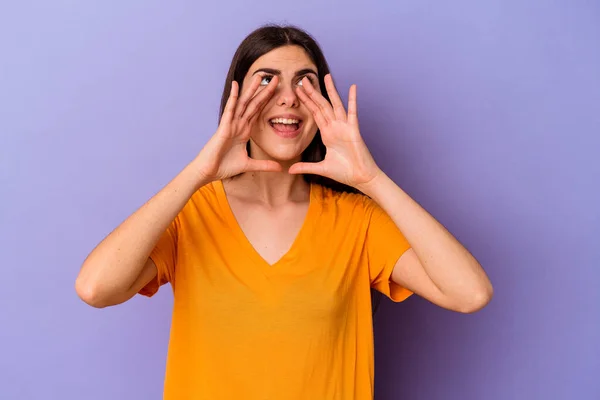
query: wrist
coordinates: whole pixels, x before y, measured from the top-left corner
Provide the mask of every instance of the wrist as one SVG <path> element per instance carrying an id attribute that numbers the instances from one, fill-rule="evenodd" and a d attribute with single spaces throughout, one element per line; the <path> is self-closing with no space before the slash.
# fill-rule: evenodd
<path id="1" fill-rule="evenodd" d="M 199 189 L 215 180 L 207 171 L 205 167 L 205 163 L 197 156 L 186 166 L 186 171 L 189 177 L 194 181 L 196 189 Z"/>
<path id="2" fill-rule="evenodd" d="M 356 186 L 356 190 L 357 189 L 366 195 L 372 198 L 376 196 L 377 190 L 379 188 L 388 180 L 390 179 L 383 171 L 379 169 L 372 179 L 366 182 Z"/>

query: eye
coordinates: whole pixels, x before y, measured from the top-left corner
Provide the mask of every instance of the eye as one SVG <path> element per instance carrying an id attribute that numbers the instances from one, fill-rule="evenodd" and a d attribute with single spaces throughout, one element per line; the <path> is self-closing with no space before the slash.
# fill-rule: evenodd
<path id="1" fill-rule="evenodd" d="M 311 84 L 311 85 L 315 86 L 315 82 L 314 77 L 313 77 L 309 75 L 305 75 L 305 76 L 300 77 L 297 83 L 298 86 L 303 86 L 302 82 L 303 78 L 307 78 Z"/>
<path id="2" fill-rule="evenodd" d="M 273 77 L 272 75 L 264 75 L 260 83 L 261 86 L 265 86 L 269 84 L 269 83 Z"/>

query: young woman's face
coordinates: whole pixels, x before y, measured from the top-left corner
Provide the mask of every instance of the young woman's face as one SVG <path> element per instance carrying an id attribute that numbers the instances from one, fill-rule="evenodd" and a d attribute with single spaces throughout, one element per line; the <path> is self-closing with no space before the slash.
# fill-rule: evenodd
<path id="1" fill-rule="evenodd" d="M 261 84 L 257 93 L 269 83 L 272 76 L 277 75 L 279 79 L 278 85 L 273 95 L 260 114 L 251 134 L 251 147 L 252 157 L 258 159 L 269 159 L 286 162 L 295 162 L 300 160 L 301 153 L 306 149 L 313 139 L 318 128 L 311 113 L 301 102 L 296 93 L 296 88 L 300 85 L 302 77 L 307 77 L 315 89 L 320 91 L 317 69 L 305 50 L 298 46 L 285 46 L 273 50 L 258 58 L 251 66 L 243 81 L 242 88 L 250 87 L 251 79 L 256 75 L 261 76 Z"/>

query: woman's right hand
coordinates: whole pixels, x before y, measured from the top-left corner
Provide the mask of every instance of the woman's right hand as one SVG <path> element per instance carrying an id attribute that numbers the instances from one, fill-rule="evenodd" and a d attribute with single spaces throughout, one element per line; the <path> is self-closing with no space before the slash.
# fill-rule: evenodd
<path id="1" fill-rule="evenodd" d="M 157 276 L 157 267 L 149 256 L 162 235 L 198 188 L 214 180 L 226 178 L 247 171 L 281 171 L 282 167 L 277 162 L 269 160 L 254 160 L 248 157 L 246 145 L 250 137 L 252 127 L 273 94 L 277 84 L 277 77 L 273 77 L 269 85 L 259 90 L 260 77 L 256 75 L 245 92 L 238 101 L 238 83 L 233 82 L 229 98 L 217 131 L 194 160 L 154 196 L 125 220 L 97 245 L 85 259 L 75 284 L 78 295 L 87 303 L 95 307 L 104 307 L 122 303 L 132 297 Z"/>
<path id="2" fill-rule="evenodd" d="M 198 155 L 195 161 L 201 174 L 200 179 L 205 183 L 230 177 L 244 172 L 255 171 L 268 171 L 277 172 L 282 171 L 281 164 L 271 160 L 257 160 L 249 157 L 246 146 L 250 138 L 252 128 L 267 103 L 272 96 L 277 86 L 278 79 L 275 75 L 265 88 L 256 94 L 262 77 L 256 75 L 252 80 L 249 86 L 238 100 L 239 85 L 236 81 L 232 82 L 230 94 L 217 130 Z"/>

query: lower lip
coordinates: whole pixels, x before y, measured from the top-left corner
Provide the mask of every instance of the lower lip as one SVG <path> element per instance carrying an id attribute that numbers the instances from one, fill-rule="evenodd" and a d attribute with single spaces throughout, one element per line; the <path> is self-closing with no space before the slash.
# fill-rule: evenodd
<path id="1" fill-rule="evenodd" d="M 301 121 L 298 125 L 298 129 L 297 129 L 293 131 L 281 131 L 277 130 L 270 122 L 269 125 L 274 132 L 279 136 L 283 138 L 291 139 L 296 137 L 301 133 L 302 123 Z"/>

